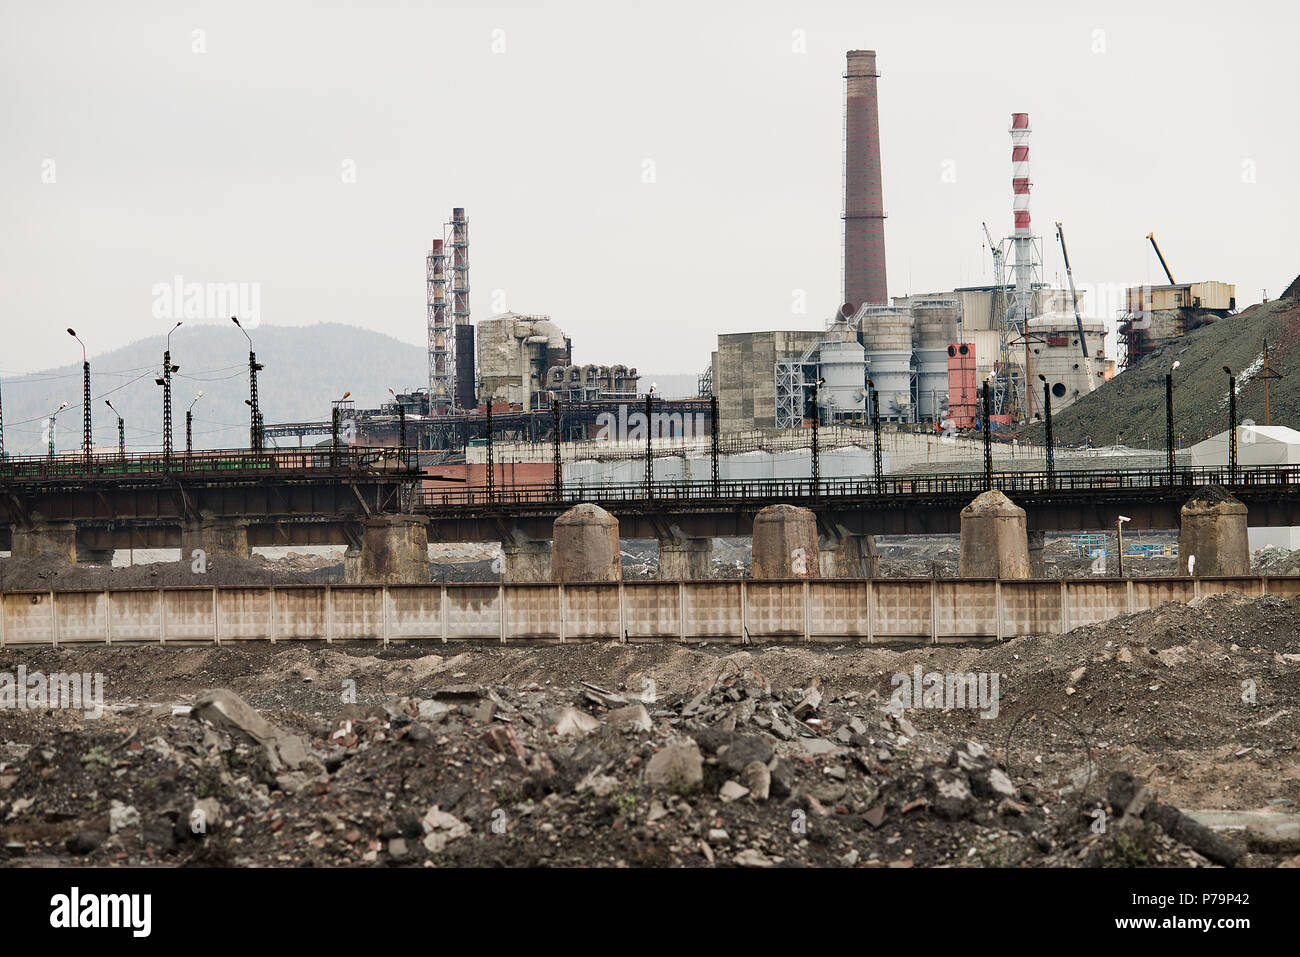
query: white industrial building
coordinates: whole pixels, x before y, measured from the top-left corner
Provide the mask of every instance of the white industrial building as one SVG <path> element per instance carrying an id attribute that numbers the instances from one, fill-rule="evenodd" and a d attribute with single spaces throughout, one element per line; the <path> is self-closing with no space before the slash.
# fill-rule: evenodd
<path id="1" fill-rule="evenodd" d="M 1238 425 L 1237 430 L 1237 463 L 1239 467 L 1257 466 L 1300 465 L 1300 432 L 1285 426 Z M 1229 462 L 1229 434 L 1226 430 L 1189 448 L 1189 464 L 1193 467 L 1226 468 Z M 1277 546 L 1293 550 L 1300 547 L 1300 527 L 1279 527 L 1249 527 L 1249 547 L 1253 551 L 1266 546 Z"/>

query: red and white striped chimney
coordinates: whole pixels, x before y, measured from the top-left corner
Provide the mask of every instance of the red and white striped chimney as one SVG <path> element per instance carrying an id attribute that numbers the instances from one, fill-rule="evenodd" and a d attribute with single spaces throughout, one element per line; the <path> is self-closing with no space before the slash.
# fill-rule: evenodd
<path id="1" fill-rule="evenodd" d="M 1014 197 L 1013 206 L 1014 224 L 1016 235 L 1030 236 L 1030 219 L 1029 136 L 1031 132 L 1028 113 L 1012 113 L 1010 132 L 1012 142 L 1012 184 Z"/>

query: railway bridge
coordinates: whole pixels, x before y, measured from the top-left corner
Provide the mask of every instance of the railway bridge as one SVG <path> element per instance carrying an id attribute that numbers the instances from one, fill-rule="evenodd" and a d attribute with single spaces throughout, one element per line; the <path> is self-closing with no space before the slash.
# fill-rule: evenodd
<path id="1" fill-rule="evenodd" d="M 52 550 L 103 562 L 113 549 L 176 547 L 246 555 L 254 546 L 344 544 L 359 552 L 363 567 L 356 574 L 386 574 L 383 559 L 367 560 L 367 553 L 418 553 L 421 541 L 500 541 L 506 547 L 507 575 L 517 566 L 547 564 L 555 520 L 578 503 L 594 503 L 613 515 L 623 537 L 656 538 L 667 552 L 687 553 L 687 565 L 701 566 L 713 537 L 750 535 L 760 509 L 777 504 L 798 506 L 813 512 L 824 547 L 852 556 L 862 553 L 862 542 L 877 534 L 928 534 L 961 532 L 963 508 L 989 488 L 1000 490 L 1024 511 L 1024 524 L 1031 538 L 1047 532 L 1114 528 L 1121 514 L 1136 528 L 1177 528 L 1183 504 L 1207 487 L 1221 487 L 1247 507 L 1250 526 L 1300 526 L 1300 466 L 1154 470 L 1086 470 L 869 476 L 852 479 L 793 479 L 588 485 L 547 484 L 447 489 L 429 484 L 401 450 L 342 447 L 333 449 L 211 452 L 188 454 L 7 459 L 0 463 L 0 545 L 19 555 Z M 418 563 L 414 558 L 392 574 L 408 574 Z"/>

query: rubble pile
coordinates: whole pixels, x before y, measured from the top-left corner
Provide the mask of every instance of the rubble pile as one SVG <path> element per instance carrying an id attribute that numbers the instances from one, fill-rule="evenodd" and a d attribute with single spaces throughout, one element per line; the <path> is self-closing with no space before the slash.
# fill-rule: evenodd
<path id="1" fill-rule="evenodd" d="M 11 863 L 179 864 L 242 866 L 496 866 L 539 865 L 667 866 L 994 866 L 1242 863 L 1243 850 L 1187 820 L 1130 781 L 1105 801 L 1015 778 L 1019 764 L 993 743 L 919 732 L 902 707 L 871 689 L 834 692 L 820 680 L 776 690 L 747 650 L 718 657 L 689 690 L 669 695 L 580 681 L 564 686 L 523 683 L 450 683 L 339 707 L 328 717 L 289 712 L 283 725 L 270 720 L 229 689 L 206 691 L 185 704 L 142 704 L 111 712 L 101 720 L 0 748 L 0 842 Z M 1091 830 L 1097 808 L 1143 822 L 1107 837 Z"/>

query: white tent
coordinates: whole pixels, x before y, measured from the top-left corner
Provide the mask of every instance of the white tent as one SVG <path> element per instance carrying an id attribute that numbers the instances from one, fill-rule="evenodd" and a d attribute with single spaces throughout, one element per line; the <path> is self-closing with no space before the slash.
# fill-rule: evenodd
<path id="1" fill-rule="evenodd" d="M 1239 466 L 1258 466 L 1300 464 L 1300 431 L 1282 426 L 1238 425 L 1237 430 L 1237 460 Z M 1189 448 L 1191 467 L 1227 467 L 1229 454 L 1228 444 L 1229 432 L 1225 431 Z M 1300 527 L 1251 527 L 1248 532 L 1251 551 L 1270 545 L 1278 546 L 1293 550 L 1300 547 Z"/>
<path id="2" fill-rule="evenodd" d="M 1300 464 L 1300 432 L 1285 426 L 1238 425 L 1237 430 L 1237 460 L 1239 466 L 1252 466 Z M 1228 463 L 1228 446 L 1229 432 L 1225 431 L 1189 448 L 1191 467 L 1226 467 Z"/>

